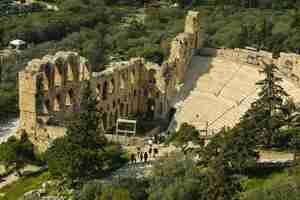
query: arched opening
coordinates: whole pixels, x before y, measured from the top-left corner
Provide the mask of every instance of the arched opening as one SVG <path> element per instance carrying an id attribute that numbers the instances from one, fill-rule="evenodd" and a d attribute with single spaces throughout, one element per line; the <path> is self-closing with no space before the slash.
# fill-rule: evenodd
<path id="1" fill-rule="evenodd" d="M 159 111 L 158 109 L 159 114 L 163 114 L 163 104 L 164 103 L 160 102 Z"/>
<path id="2" fill-rule="evenodd" d="M 63 73 L 65 65 L 65 64 L 62 58 L 59 58 L 56 60 L 55 61 L 54 73 L 55 85 L 58 86 L 62 85 L 63 78 L 61 77 L 63 77 Z"/>
<path id="3" fill-rule="evenodd" d="M 115 113 L 115 117 L 114 122 L 115 124 L 119 116 L 118 115 L 118 111 L 116 109 Z"/>
<path id="4" fill-rule="evenodd" d="M 77 56 L 72 54 L 68 58 L 68 69 L 67 80 L 71 81 L 78 80 L 78 60 Z"/>
<path id="5" fill-rule="evenodd" d="M 126 106 L 125 116 L 129 116 L 129 105 L 127 103 Z"/>
<path id="6" fill-rule="evenodd" d="M 115 118 L 113 113 L 111 113 L 110 116 L 110 127 L 113 127 L 115 124 Z"/>
<path id="7" fill-rule="evenodd" d="M 120 77 L 120 89 L 124 89 L 125 87 L 125 79 L 124 74 L 121 74 Z"/>
<path id="8" fill-rule="evenodd" d="M 158 91 L 156 94 L 156 98 L 159 98 L 160 97 L 160 93 Z"/>
<path id="9" fill-rule="evenodd" d="M 60 103 L 61 105 L 61 99 L 60 95 L 56 95 L 56 96 L 54 100 L 54 111 L 58 112 L 59 110 L 60 112 L 60 106 L 61 108 Z"/>
<path id="10" fill-rule="evenodd" d="M 131 84 L 134 84 L 135 82 L 135 70 L 133 69 L 130 73 L 130 78 Z"/>
<path id="11" fill-rule="evenodd" d="M 106 130 L 107 126 L 107 114 L 104 112 L 102 115 L 102 122 L 104 130 Z"/>
<path id="12" fill-rule="evenodd" d="M 74 104 L 74 93 L 72 89 L 71 89 L 67 92 L 66 97 L 66 106 L 70 106 Z"/>
<path id="13" fill-rule="evenodd" d="M 105 81 L 103 85 L 102 92 L 102 99 L 105 100 L 107 99 L 108 85 L 107 81 Z"/>
<path id="14" fill-rule="evenodd" d="M 120 116 L 123 117 L 124 115 L 124 104 L 122 103 L 120 103 Z"/>
<path id="15" fill-rule="evenodd" d="M 51 66 L 48 62 L 46 65 L 45 63 L 44 70 L 45 76 L 47 80 L 44 86 L 45 87 L 43 88 L 48 90 L 50 86 L 52 81 L 51 82 L 52 76 L 52 71 Z"/>
<path id="16" fill-rule="evenodd" d="M 97 84 L 96 89 L 96 94 L 97 100 L 100 100 L 101 96 L 101 85 L 99 84 Z"/>
<path id="17" fill-rule="evenodd" d="M 137 95 L 137 92 L 135 88 L 134 90 L 134 97 L 138 96 Z"/>
<path id="18" fill-rule="evenodd" d="M 155 107 L 155 100 L 151 98 L 150 97 L 147 101 L 147 110 L 146 115 L 147 119 L 152 120 L 154 119 Z"/>
<path id="19" fill-rule="evenodd" d="M 156 72 L 154 69 L 150 69 L 149 74 L 149 83 L 152 84 L 156 84 L 156 80 L 155 76 Z"/>
<path id="20" fill-rule="evenodd" d="M 44 111 L 45 113 L 49 113 L 51 109 L 50 106 L 50 100 L 48 99 L 46 99 L 44 103 Z"/>
<path id="21" fill-rule="evenodd" d="M 110 84 L 108 86 L 108 90 L 109 94 L 112 94 L 114 91 L 114 80 L 113 78 L 110 82 Z"/>

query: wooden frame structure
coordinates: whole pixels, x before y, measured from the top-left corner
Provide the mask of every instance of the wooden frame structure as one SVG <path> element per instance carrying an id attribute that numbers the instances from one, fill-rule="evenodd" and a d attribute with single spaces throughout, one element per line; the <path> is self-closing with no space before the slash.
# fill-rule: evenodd
<path id="1" fill-rule="evenodd" d="M 125 136 L 127 136 L 127 134 L 133 134 L 134 137 L 136 134 L 136 125 L 137 121 L 136 120 L 132 120 L 124 119 L 119 118 L 118 120 L 117 118 L 116 128 L 116 132 L 115 130 L 116 134 L 117 140 L 119 139 L 119 133 L 125 133 Z M 119 126 L 120 128 L 120 124 L 132 124 L 133 126 L 133 130 L 120 129 Z"/>

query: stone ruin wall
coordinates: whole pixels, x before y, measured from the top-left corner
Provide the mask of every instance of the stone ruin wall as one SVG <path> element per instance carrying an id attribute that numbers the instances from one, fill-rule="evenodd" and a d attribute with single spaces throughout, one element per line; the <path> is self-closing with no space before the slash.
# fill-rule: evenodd
<path id="1" fill-rule="evenodd" d="M 232 49 L 224 49 L 226 48 L 218 49 L 207 49 L 209 48 L 200 50 L 200 54 L 208 56 L 217 56 L 237 62 L 245 64 L 250 64 L 258 67 L 262 67 L 263 63 L 260 61 L 264 60 L 266 62 L 271 62 L 278 66 L 280 73 L 289 79 L 293 81 L 296 85 L 300 87 L 300 55 L 293 53 L 287 53 L 281 52 L 278 58 L 273 58 L 273 54 L 269 52 L 265 51 L 257 51 L 249 49 L 242 49 L 238 48 Z"/>
<path id="2" fill-rule="evenodd" d="M 54 55 L 47 55 L 41 59 L 35 59 L 28 63 L 25 69 L 19 73 L 19 98 L 20 118 L 19 133 L 26 132 L 31 140 L 36 146 L 38 150 L 42 151 L 46 150 L 48 146 L 55 138 L 65 135 L 65 129 L 61 123 L 70 113 L 79 111 L 80 99 L 80 95 L 83 82 L 90 81 L 94 93 L 99 101 L 98 105 L 95 105 L 102 114 L 102 121 L 100 122 L 105 130 L 111 129 L 115 124 L 117 118 L 127 117 L 135 113 L 150 114 L 155 119 L 161 119 L 165 118 L 170 108 L 170 101 L 176 94 L 176 84 L 182 82 L 184 74 L 194 53 L 195 49 L 199 48 L 200 43 L 199 38 L 199 13 L 190 11 L 186 18 L 185 29 L 184 33 L 180 33 L 171 43 L 171 50 L 169 59 L 161 65 L 145 62 L 144 58 L 133 58 L 128 61 L 124 62 L 111 63 L 108 68 L 101 72 L 91 72 L 91 68 L 88 61 L 74 52 L 58 52 Z"/>
<path id="3" fill-rule="evenodd" d="M 15 65 L 17 61 L 17 52 L 14 51 L 9 49 L 4 49 L 6 50 L 0 50 L 0 85 L 2 81 L 5 80 L 5 73 L 2 73 L 6 70 L 12 65 Z"/>

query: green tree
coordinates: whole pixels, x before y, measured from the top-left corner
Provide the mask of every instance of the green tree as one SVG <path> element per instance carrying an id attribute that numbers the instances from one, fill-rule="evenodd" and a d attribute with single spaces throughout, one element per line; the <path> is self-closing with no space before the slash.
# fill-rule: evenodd
<path id="1" fill-rule="evenodd" d="M 62 176 L 72 181 L 77 180 L 79 181 L 89 179 L 101 175 L 103 172 L 103 166 L 105 158 L 103 158 L 103 154 L 107 145 L 107 141 L 102 130 L 99 125 L 101 122 L 101 114 L 96 110 L 97 100 L 92 94 L 89 82 L 83 89 L 83 94 L 81 98 L 80 110 L 79 115 L 74 117 L 74 120 L 68 125 L 66 135 L 65 137 L 55 140 L 51 146 L 46 152 L 46 156 L 50 171 L 54 174 Z"/>
<path id="2" fill-rule="evenodd" d="M 29 141 L 27 136 L 24 132 L 21 136 L 20 140 L 19 140 L 13 136 L 9 138 L 7 142 L 1 144 L 0 147 L 0 162 L 1 162 L 5 165 L 6 169 L 7 169 L 13 165 L 15 169 L 19 176 L 21 176 L 22 175 L 20 171 L 20 170 L 25 164 L 35 160 L 33 144 Z"/>
<path id="3" fill-rule="evenodd" d="M 258 98 L 255 102 L 251 104 L 251 108 L 246 112 L 243 123 L 244 124 L 248 122 L 248 128 L 252 127 L 255 132 L 256 130 L 258 142 L 269 146 L 271 145 L 276 134 L 279 134 L 279 129 L 287 123 L 283 114 L 283 107 L 285 103 L 288 98 L 288 95 L 279 83 L 283 80 L 276 75 L 278 69 L 276 65 L 272 63 L 270 64 L 264 63 L 264 69 L 260 72 L 266 75 L 264 79 L 255 83 L 260 87 L 260 91 L 258 94 Z"/>
<path id="4" fill-rule="evenodd" d="M 171 142 L 176 146 L 180 148 L 184 154 L 188 154 L 186 153 L 194 148 L 190 146 L 193 145 L 198 145 L 202 146 L 203 144 L 203 140 L 200 139 L 200 135 L 198 130 L 193 126 L 188 124 L 189 123 L 182 123 L 178 131 L 172 133 L 167 142 L 169 143 Z"/>
<path id="5" fill-rule="evenodd" d="M 293 132 L 292 137 L 290 143 L 290 145 L 292 149 L 294 152 L 294 161 L 295 161 L 300 158 L 298 158 L 300 150 L 300 132 L 299 128 L 297 129 L 293 129 Z"/>

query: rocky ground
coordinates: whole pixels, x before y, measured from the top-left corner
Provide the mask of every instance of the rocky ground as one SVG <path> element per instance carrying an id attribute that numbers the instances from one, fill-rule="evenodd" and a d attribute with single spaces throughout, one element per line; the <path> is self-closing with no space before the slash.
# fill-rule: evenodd
<path id="1" fill-rule="evenodd" d="M 19 123 L 19 119 L 12 119 L 5 123 L 1 124 L 0 125 L 0 143 L 1 143 L 7 140 L 7 138 L 15 134 L 16 131 Z"/>

